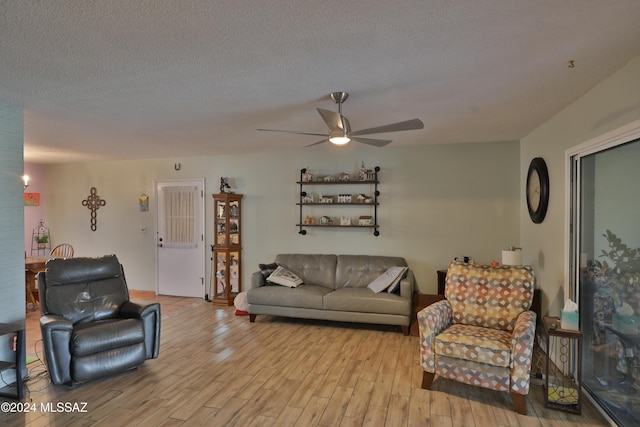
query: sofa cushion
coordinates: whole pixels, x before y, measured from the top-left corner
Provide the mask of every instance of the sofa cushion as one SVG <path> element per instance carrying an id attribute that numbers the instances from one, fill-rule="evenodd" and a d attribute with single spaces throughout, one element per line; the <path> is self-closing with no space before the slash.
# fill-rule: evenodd
<path id="1" fill-rule="evenodd" d="M 511 352 L 511 333 L 504 331 L 494 329 L 468 325 L 456 324 L 448 328 L 442 333 L 436 336 L 435 340 L 434 349 L 435 354 L 452 358 L 475 362 L 494 366 L 507 367 L 510 365 Z"/>
<path id="2" fill-rule="evenodd" d="M 523 312 L 529 310 L 532 302 L 534 290 L 534 281 L 533 268 L 529 266 L 500 266 L 476 265 L 455 261 L 450 264 L 447 274 L 445 296 L 452 306 L 453 323 L 474 325 L 509 331 L 513 331 L 518 316 Z"/>
<path id="3" fill-rule="evenodd" d="M 72 352 L 75 357 L 79 357 L 140 343 L 144 342 L 143 322 L 138 319 L 120 319 L 118 320 L 107 320 L 78 324 L 73 330 L 70 344 Z"/>
<path id="4" fill-rule="evenodd" d="M 326 287 L 324 288 L 334 289 L 336 273 L 336 255 L 310 254 L 280 254 L 276 256 L 275 263 L 286 268 L 298 276 L 305 284 Z"/>
<path id="5" fill-rule="evenodd" d="M 341 288 L 325 295 L 323 299 L 325 310 L 344 311 L 370 313 L 393 314 L 406 316 L 410 315 L 411 309 L 411 301 L 394 294 L 390 294 L 385 292 L 380 293 L 376 293 L 365 287 L 363 288 Z"/>
<path id="6" fill-rule="evenodd" d="M 323 286 L 303 284 L 295 288 L 290 288 L 279 286 L 262 286 L 258 288 L 253 288 L 247 292 L 247 300 L 249 305 L 260 305 L 279 306 L 318 309 L 323 309 L 323 296 L 332 291 L 332 290 Z"/>
<path id="7" fill-rule="evenodd" d="M 400 257 L 374 256 L 362 255 L 339 255 L 337 259 L 336 280 L 335 289 L 353 287 L 362 288 L 366 288 L 367 286 L 391 267 L 397 266 L 406 267 L 407 264 L 404 258 Z"/>

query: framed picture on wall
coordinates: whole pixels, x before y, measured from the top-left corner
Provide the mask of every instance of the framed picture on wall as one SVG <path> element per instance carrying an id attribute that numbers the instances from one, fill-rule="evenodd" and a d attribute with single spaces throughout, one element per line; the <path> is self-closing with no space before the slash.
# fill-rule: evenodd
<path id="1" fill-rule="evenodd" d="M 40 194 L 38 193 L 24 193 L 24 205 L 27 206 L 39 206 L 40 204 Z"/>

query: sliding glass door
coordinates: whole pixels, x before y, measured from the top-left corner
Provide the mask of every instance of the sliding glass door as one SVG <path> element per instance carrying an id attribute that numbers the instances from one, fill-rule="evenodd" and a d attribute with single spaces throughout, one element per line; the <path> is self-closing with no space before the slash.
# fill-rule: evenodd
<path id="1" fill-rule="evenodd" d="M 573 295 L 579 302 L 581 327 L 583 334 L 583 373 L 582 384 L 598 404 L 620 425 L 636 425 L 640 419 L 640 140 L 636 136 L 630 140 L 625 138 L 596 147 L 590 148 L 571 156 L 571 182 L 570 237 L 571 244 L 570 259 L 571 282 L 575 284 Z"/>

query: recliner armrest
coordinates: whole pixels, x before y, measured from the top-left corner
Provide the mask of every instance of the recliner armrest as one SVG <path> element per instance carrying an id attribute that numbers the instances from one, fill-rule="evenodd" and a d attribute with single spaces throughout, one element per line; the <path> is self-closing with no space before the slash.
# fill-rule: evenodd
<path id="1" fill-rule="evenodd" d="M 435 372 L 435 355 L 433 349 L 433 341 L 438 334 L 451 325 L 452 321 L 452 309 L 449 300 L 442 300 L 424 308 L 416 314 L 420 333 L 421 357 L 421 364 L 424 370 L 430 372 Z"/>
<path id="2" fill-rule="evenodd" d="M 512 333 L 511 348 L 512 357 L 511 362 L 511 391 L 524 395 L 528 394 L 530 374 L 535 336 L 536 322 L 536 314 L 532 311 L 525 311 L 518 316 L 514 329 Z"/>
<path id="3" fill-rule="evenodd" d="M 129 301 L 125 301 L 120 308 L 120 313 L 121 317 L 126 318 L 142 318 L 150 312 L 155 311 L 156 307 L 159 309 L 159 303 L 141 304 L 136 303 Z"/>
<path id="4" fill-rule="evenodd" d="M 41 335 L 42 333 L 45 361 L 53 383 L 57 385 L 71 382 L 71 363 L 70 343 L 73 329 L 73 323 L 61 316 L 55 315 L 43 315 L 40 319 Z"/>
<path id="5" fill-rule="evenodd" d="M 161 315 L 160 303 L 152 303 L 143 305 L 129 301 L 125 301 L 120 308 L 120 315 L 124 318 L 137 318 L 142 320 L 143 324 L 145 339 L 146 359 L 157 358 L 159 354 Z"/>

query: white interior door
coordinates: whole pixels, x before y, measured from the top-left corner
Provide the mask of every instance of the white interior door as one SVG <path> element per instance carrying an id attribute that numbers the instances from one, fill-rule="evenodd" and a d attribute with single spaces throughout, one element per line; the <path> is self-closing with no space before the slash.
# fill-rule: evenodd
<path id="1" fill-rule="evenodd" d="M 156 211 L 158 216 L 157 243 L 157 294 L 190 297 L 205 297 L 205 259 L 206 253 L 204 239 L 204 180 L 177 180 L 175 181 L 160 181 L 156 183 Z"/>

